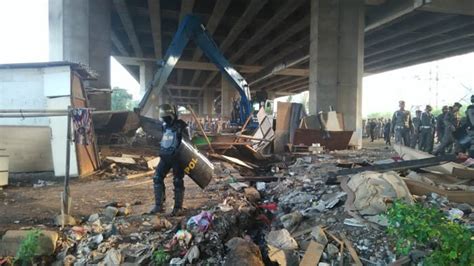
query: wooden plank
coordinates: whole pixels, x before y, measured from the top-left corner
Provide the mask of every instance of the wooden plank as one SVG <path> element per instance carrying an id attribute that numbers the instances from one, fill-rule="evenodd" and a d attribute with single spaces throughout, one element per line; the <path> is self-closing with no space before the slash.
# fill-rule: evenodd
<path id="1" fill-rule="evenodd" d="M 135 160 L 133 158 L 123 157 L 117 157 L 109 156 L 105 158 L 116 163 L 123 164 L 136 164 Z"/>
<path id="2" fill-rule="evenodd" d="M 474 179 L 474 170 L 465 169 L 459 168 L 454 167 L 452 171 L 453 176 L 464 179 Z"/>
<path id="3" fill-rule="evenodd" d="M 360 266 L 362 266 L 363 265 L 356 251 L 353 247 L 351 241 L 346 238 L 344 234 L 341 233 L 341 236 L 342 240 L 349 251 L 355 263 L 355 265 Z"/>
<path id="4" fill-rule="evenodd" d="M 150 170 L 152 171 L 149 171 L 141 173 L 134 174 L 128 175 L 127 174 L 126 179 L 132 179 L 146 177 L 152 176 L 155 172 L 155 170 Z"/>
<path id="5" fill-rule="evenodd" d="M 299 265 L 302 266 L 313 266 L 318 264 L 320 260 L 324 250 L 324 246 L 312 240 L 309 245 L 304 255 L 304 256 Z"/>
<path id="6" fill-rule="evenodd" d="M 465 203 L 474 204 L 474 192 L 470 191 L 449 191 L 432 186 L 426 183 L 421 182 L 413 180 L 404 179 L 405 183 L 412 194 L 419 195 L 425 195 L 434 192 L 440 195 L 447 197 L 448 200 L 453 201 L 459 203 Z"/>
<path id="7" fill-rule="evenodd" d="M 410 148 L 399 144 L 391 145 L 397 153 L 405 160 L 412 160 L 429 158 L 433 158 L 434 156 L 428 153 Z M 433 172 L 437 172 L 449 175 L 453 173 L 454 168 L 470 170 L 474 172 L 474 170 L 468 168 L 460 164 L 452 162 L 447 163 L 442 165 L 423 168 L 423 170 Z"/>
<path id="8" fill-rule="evenodd" d="M 93 133 L 93 138 L 88 145 L 76 144 L 76 153 L 79 175 L 87 175 L 99 169 L 100 164 L 98 156 L 97 149 L 95 143 L 95 138 L 94 129 L 92 129 Z M 88 106 L 84 90 L 80 77 L 75 72 L 71 76 L 71 90 L 73 107 L 78 108 L 83 108 Z"/>

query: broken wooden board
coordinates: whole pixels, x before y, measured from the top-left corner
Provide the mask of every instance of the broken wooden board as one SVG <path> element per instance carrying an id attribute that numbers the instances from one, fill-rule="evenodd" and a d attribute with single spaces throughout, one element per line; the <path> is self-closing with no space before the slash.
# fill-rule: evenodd
<path id="1" fill-rule="evenodd" d="M 150 170 L 152 171 L 149 171 L 141 173 L 134 174 L 128 175 L 124 178 L 128 179 L 132 179 L 146 177 L 152 176 L 155 172 L 155 170 Z"/>
<path id="2" fill-rule="evenodd" d="M 363 265 L 356 251 L 353 247 L 351 241 L 346 238 L 344 234 L 341 234 L 341 236 L 342 240 L 349 251 L 355 263 L 355 265 L 360 266 L 362 266 Z"/>
<path id="3" fill-rule="evenodd" d="M 425 152 L 413 149 L 412 148 L 397 144 L 391 145 L 397 153 L 405 160 L 413 160 L 430 158 L 434 158 L 435 156 Z M 438 166 L 432 166 L 424 168 L 422 170 L 437 172 L 449 175 L 453 173 L 454 168 L 462 169 L 471 172 L 474 176 L 474 170 L 471 169 L 463 165 L 453 162 L 449 162 Z"/>
<path id="4" fill-rule="evenodd" d="M 121 157 L 126 158 L 140 159 L 142 157 L 139 155 L 131 154 L 127 154 L 123 153 L 121 156 Z"/>
<path id="5" fill-rule="evenodd" d="M 147 160 L 147 164 L 148 168 L 152 170 L 153 169 L 155 169 L 160 161 L 160 157 L 156 157 L 150 160 Z"/>
<path id="6" fill-rule="evenodd" d="M 106 159 L 113 162 L 121 164 L 136 164 L 136 162 L 133 158 L 125 157 L 119 157 L 107 156 Z"/>
<path id="7" fill-rule="evenodd" d="M 470 191 L 449 191 L 421 182 L 413 180 L 404 179 L 405 183 L 412 194 L 419 195 L 425 195 L 433 192 L 446 197 L 448 200 L 453 201 L 459 203 L 465 203 L 474 204 L 474 192 Z"/>
<path id="8" fill-rule="evenodd" d="M 469 170 L 467 169 L 458 168 L 454 167 L 452 171 L 453 176 L 464 179 L 474 179 L 474 170 L 470 169 Z"/>
<path id="9" fill-rule="evenodd" d="M 309 245 L 304 255 L 304 256 L 299 265 L 302 266 L 313 266 L 318 264 L 320 260 L 324 250 L 324 246 L 317 242 L 312 240 Z"/>
<path id="10" fill-rule="evenodd" d="M 243 161 L 234 157 L 224 155 L 216 154 L 210 154 L 209 156 L 214 158 L 223 160 L 236 164 L 240 166 L 245 167 L 249 169 L 254 169 L 254 166 L 256 165 L 251 165 L 250 163 L 246 162 Z"/>

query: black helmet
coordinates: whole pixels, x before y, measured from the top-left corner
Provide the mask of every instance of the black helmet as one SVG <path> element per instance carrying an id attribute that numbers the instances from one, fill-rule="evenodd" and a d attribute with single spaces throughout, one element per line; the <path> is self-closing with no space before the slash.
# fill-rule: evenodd
<path id="1" fill-rule="evenodd" d="M 176 111 L 175 107 L 169 104 L 161 104 L 159 108 L 159 115 L 160 117 L 163 121 L 168 120 L 172 121 L 176 119 L 177 117 Z M 166 117 L 170 117 L 166 119 L 165 119 Z"/>
<path id="2" fill-rule="evenodd" d="M 474 103 L 474 94 L 472 95 L 471 96 L 471 103 Z"/>

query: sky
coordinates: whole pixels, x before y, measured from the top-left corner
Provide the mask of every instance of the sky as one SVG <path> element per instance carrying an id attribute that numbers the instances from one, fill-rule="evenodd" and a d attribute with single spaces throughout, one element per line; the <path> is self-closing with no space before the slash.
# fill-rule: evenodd
<path id="1" fill-rule="evenodd" d="M 456 101 L 469 100 L 470 95 L 474 93 L 474 53 L 445 59 L 369 76 L 363 78 L 363 116 L 377 112 L 392 112 L 397 108 L 399 100 L 405 100 L 410 110 L 423 109 L 426 104 L 430 104 L 435 107 L 440 107 L 447 104 L 451 104 Z M 48 0 L 0 0 L 0 35 L 2 39 L 0 43 L 0 63 L 40 62 L 48 61 Z M 139 84 L 115 59 L 111 58 L 111 86 L 125 88 L 133 95 L 135 99 L 139 99 Z M 292 99 L 299 100 L 302 96 L 296 96 Z"/>

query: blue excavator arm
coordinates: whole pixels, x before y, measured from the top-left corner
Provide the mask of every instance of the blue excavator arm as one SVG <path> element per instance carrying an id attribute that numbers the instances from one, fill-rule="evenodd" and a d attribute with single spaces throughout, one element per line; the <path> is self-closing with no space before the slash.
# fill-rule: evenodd
<path id="1" fill-rule="evenodd" d="M 154 111 L 159 95 L 163 94 L 163 89 L 168 78 L 180 57 L 185 47 L 191 38 L 199 47 L 212 63 L 214 63 L 221 72 L 230 83 L 240 93 L 240 112 L 238 121 L 230 121 L 242 125 L 252 113 L 251 97 L 249 87 L 245 79 L 233 68 L 220 51 L 217 45 L 198 18 L 193 15 L 186 15 L 178 29 L 163 59 L 158 62 L 158 69 L 154 75 L 153 79 L 148 86 L 147 91 L 140 103 L 140 115 L 153 118 Z"/>

